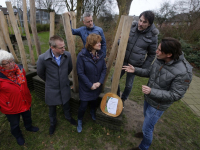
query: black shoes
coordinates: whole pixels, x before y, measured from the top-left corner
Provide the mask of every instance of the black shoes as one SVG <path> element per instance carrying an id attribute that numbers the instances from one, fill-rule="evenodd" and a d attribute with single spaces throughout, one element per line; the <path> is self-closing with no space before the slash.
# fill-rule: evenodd
<path id="1" fill-rule="evenodd" d="M 23 137 L 24 136 L 19 136 L 21 137 L 16 138 L 18 145 L 22 146 L 23 144 L 24 146 L 25 141 Z"/>
<path id="2" fill-rule="evenodd" d="M 51 125 L 49 129 L 49 134 L 52 135 L 53 135 L 54 131 L 55 131 L 56 125 Z"/>
<path id="3" fill-rule="evenodd" d="M 69 121 L 72 125 L 77 126 L 77 122 L 71 117 L 71 119 L 67 119 L 65 120 Z"/>
<path id="4" fill-rule="evenodd" d="M 32 127 L 25 129 L 28 131 L 32 132 L 36 132 L 40 129 L 37 127 L 36 127 L 30 126 Z"/>

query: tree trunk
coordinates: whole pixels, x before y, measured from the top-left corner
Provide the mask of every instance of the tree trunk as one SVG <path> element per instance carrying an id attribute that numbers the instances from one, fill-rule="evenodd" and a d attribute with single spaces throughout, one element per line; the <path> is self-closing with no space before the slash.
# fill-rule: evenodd
<path id="1" fill-rule="evenodd" d="M 77 9 L 76 7 L 77 11 L 77 14 L 76 21 L 78 25 L 81 19 L 81 17 L 82 13 L 81 15 L 82 10 L 83 0 L 77 0 Z"/>

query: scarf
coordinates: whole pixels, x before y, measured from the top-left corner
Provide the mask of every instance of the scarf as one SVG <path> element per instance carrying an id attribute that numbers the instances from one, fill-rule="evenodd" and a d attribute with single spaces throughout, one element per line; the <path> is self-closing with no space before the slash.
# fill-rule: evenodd
<path id="1" fill-rule="evenodd" d="M 15 64 L 14 68 L 10 70 L 6 70 L 2 67 L 0 65 L 0 72 L 2 73 L 8 78 L 12 81 L 20 85 L 25 82 L 25 78 L 23 74 L 23 70 L 20 70 L 17 64 Z"/>
<path id="2" fill-rule="evenodd" d="M 96 64 L 99 59 L 99 55 L 96 51 L 94 56 L 92 52 L 90 52 L 91 55 L 94 62 L 95 62 Z"/>

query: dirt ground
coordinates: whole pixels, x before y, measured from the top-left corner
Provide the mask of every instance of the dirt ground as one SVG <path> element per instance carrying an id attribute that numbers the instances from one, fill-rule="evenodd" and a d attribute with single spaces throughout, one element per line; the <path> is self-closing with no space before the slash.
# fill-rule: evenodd
<path id="1" fill-rule="evenodd" d="M 123 112 L 125 114 L 127 121 L 127 123 L 125 125 L 125 130 L 129 131 L 134 130 L 136 131 L 134 132 L 138 132 L 142 131 L 142 127 L 144 119 L 143 112 L 143 106 L 138 104 L 135 102 L 130 100 L 126 100 L 124 105 L 125 105 Z"/>

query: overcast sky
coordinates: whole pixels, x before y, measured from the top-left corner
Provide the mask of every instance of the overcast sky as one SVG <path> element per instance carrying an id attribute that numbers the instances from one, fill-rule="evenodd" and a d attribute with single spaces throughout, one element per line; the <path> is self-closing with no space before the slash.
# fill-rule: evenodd
<path id="1" fill-rule="evenodd" d="M 159 8 L 161 4 L 161 3 L 165 2 L 162 0 L 133 0 L 131 6 L 129 15 L 134 15 L 139 16 L 140 13 L 146 10 L 154 10 Z M 1 6 L 6 7 L 5 1 L 7 0 L 0 0 L 0 5 L 3 5 Z M 166 0 L 172 3 L 174 3 L 175 0 Z M 118 7 L 115 7 L 115 8 L 118 13 Z"/>

